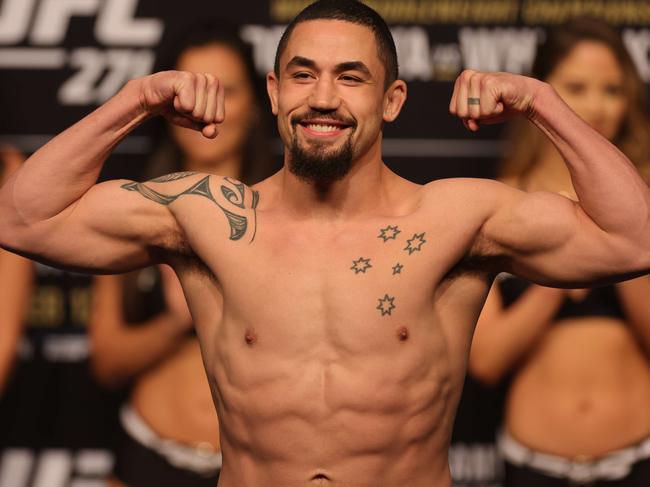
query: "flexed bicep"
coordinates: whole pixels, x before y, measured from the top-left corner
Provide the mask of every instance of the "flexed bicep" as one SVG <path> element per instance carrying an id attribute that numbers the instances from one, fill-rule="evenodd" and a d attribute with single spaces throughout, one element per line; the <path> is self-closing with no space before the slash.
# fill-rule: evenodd
<path id="1" fill-rule="evenodd" d="M 259 193 L 249 188 L 239 181 L 228 177 L 220 177 L 204 174 L 199 177 L 194 177 L 184 186 L 177 185 L 172 191 L 161 185 L 200 174 L 192 172 L 180 172 L 161 177 L 145 183 L 132 182 L 123 185 L 122 189 L 135 192 L 156 203 L 166 206 L 170 205 L 182 197 L 198 196 L 206 199 L 211 202 L 213 209 L 218 208 L 228 223 L 230 231 L 230 240 L 239 240 L 248 235 L 248 239 L 251 243 L 255 239 L 257 221 L 256 211 L 259 200 Z"/>
<path id="2" fill-rule="evenodd" d="M 500 189 L 499 202 L 480 230 L 490 252 L 502 256 L 503 269 L 540 284 L 561 287 L 578 287 L 588 284 L 604 283 L 627 278 L 647 272 L 646 261 L 647 250 L 639 248 L 638 241 L 603 230 L 587 215 L 578 202 L 562 195 L 548 192 L 525 193 L 505 186 Z"/>
<path id="3" fill-rule="evenodd" d="M 122 189 L 129 182 L 116 180 L 97 184 L 88 191 L 76 202 L 55 216 L 41 221 L 12 225 L 13 237 L 10 243 L 17 242 L 16 249 L 9 245 L 8 249 L 47 263 L 54 262 L 59 266 L 74 270 L 99 273 L 121 272 L 155 263 L 161 260 L 165 250 L 171 250 L 181 242 L 182 232 L 169 208 Z"/>
<path id="4" fill-rule="evenodd" d="M 117 272 L 161 261 L 165 250 L 173 250 L 183 234 L 164 198 L 168 194 L 161 190 L 162 199 L 144 198 L 122 186 L 127 182 L 96 183 L 105 160 L 116 145 L 136 127 L 152 116 L 161 115 L 173 123 L 201 131 L 205 137 L 214 138 L 218 133 L 218 125 L 225 119 L 224 86 L 211 74 L 168 71 L 130 81 L 109 101 L 50 141 L 32 155 L 10 179 L 0 187 L 0 245 L 10 250 L 56 266 L 95 272 Z M 151 197 L 157 190 L 153 181 Z"/>

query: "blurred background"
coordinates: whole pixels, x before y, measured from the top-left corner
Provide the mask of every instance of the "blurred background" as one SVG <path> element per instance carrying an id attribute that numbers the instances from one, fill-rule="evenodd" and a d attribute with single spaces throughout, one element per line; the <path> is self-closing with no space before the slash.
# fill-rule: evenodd
<path id="1" fill-rule="evenodd" d="M 188 27 L 208 19 L 224 20 L 236 25 L 240 36 L 251 45 L 259 84 L 272 66 L 275 49 L 284 27 L 310 1 L 296 0 L 237 0 L 0 0 L 0 143 L 7 143 L 27 155 L 115 94 L 127 80 L 152 73 Z M 408 82 L 408 101 L 397 122 L 385 127 L 384 160 L 399 174 L 418 183 L 449 177 L 496 177 L 497 163 L 507 150 L 501 140 L 502 127 L 485 127 L 473 135 L 447 112 L 454 79 L 464 69 L 529 73 L 537 45 L 544 40 L 548 28 L 582 15 L 604 20 L 619 31 L 644 83 L 650 82 L 650 2 L 638 0 L 368 0 L 391 26 L 398 50 L 401 78 Z M 33 263 L 34 278 L 12 372 L 0 397 L 0 487 L 100 486 L 112 468 L 118 406 L 128 394 L 127 387 L 108 388 L 97 383 L 88 363 L 92 352 L 87 330 L 92 300 L 92 278 Z M 492 440 L 501 405 L 498 398 L 462 409 L 449 460 L 457 486 L 498 486 L 501 473 Z M 160 135 L 160 126 L 150 121 L 124 140 L 110 157 L 101 178 L 141 178 Z M 271 151 L 277 167 L 283 151 L 269 108 L 264 104 L 262 114 L 271 136 Z M 5 323 L 0 308 L 0 328 Z"/>

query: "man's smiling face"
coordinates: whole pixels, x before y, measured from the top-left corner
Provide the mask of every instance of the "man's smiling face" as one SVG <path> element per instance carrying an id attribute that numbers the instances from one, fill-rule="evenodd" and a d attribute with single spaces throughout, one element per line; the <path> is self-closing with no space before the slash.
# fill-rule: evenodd
<path id="1" fill-rule="evenodd" d="M 269 73 L 268 82 L 274 115 L 278 117 L 279 132 L 284 144 L 289 150 L 289 169 L 303 179 L 326 183 L 342 178 L 352 166 L 353 161 L 364 155 L 375 144 L 379 144 L 382 122 L 384 118 L 384 85 L 385 69 L 379 57 L 374 33 L 367 27 L 349 22 L 334 20 L 310 20 L 298 24 L 292 33 L 280 61 L 279 79 Z"/>

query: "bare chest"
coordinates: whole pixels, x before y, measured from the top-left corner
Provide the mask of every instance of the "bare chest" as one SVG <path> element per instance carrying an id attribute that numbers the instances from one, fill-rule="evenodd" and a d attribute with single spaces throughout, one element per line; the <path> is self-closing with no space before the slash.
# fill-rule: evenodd
<path id="1" fill-rule="evenodd" d="M 401 218 L 368 220 L 361 223 L 325 226 L 310 222 L 275 221 L 260 214 L 254 240 L 250 242 L 208 241 L 207 234 L 200 238 L 199 255 L 216 277 L 221 297 L 219 318 L 211 321 L 215 332 L 203 352 L 207 367 L 225 397 L 236 402 L 239 410 L 251 404 L 247 391 L 264 391 L 265 396 L 278 397 L 276 409 L 256 409 L 254 415 L 258 417 L 293 410 L 307 398 L 315 398 L 308 410 L 318 410 L 324 418 L 334 410 L 346 409 L 391 411 L 403 408 L 405 400 L 419 408 L 429 407 L 447 385 L 454 362 L 435 299 L 439 283 L 465 252 L 470 240 L 446 225 L 433 223 L 416 215 Z M 197 287 L 193 307 L 203 307 L 203 315 L 210 319 L 213 304 L 203 299 L 206 290 Z"/>
<path id="2" fill-rule="evenodd" d="M 265 336 L 285 344 L 289 342 L 300 348 L 310 345 L 329 343 L 353 352 L 411 340 L 433 321 L 433 298 L 437 284 L 453 265 L 464 242 L 443 226 L 429 223 L 416 216 L 387 219 L 377 219 L 341 225 L 328 225 L 309 222 L 275 221 L 260 214 L 254 240 L 249 242 L 220 241 L 205 247 L 203 258 L 219 281 L 223 295 L 224 322 L 236 322 L 238 327 L 253 330 L 249 339 L 259 341 Z"/>

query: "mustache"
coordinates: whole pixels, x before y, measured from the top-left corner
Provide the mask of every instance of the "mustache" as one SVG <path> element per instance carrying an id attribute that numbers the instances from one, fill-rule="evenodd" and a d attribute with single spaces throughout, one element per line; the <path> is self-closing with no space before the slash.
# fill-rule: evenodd
<path id="1" fill-rule="evenodd" d="M 301 114 L 297 114 L 291 117 L 291 124 L 294 126 L 301 123 L 306 123 L 312 120 L 330 120 L 352 127 L 356 127 L 356 120 L 350 117 L 346 117 L 335 112 L 329 113 L 325 113 L 312 110 Z"/>

